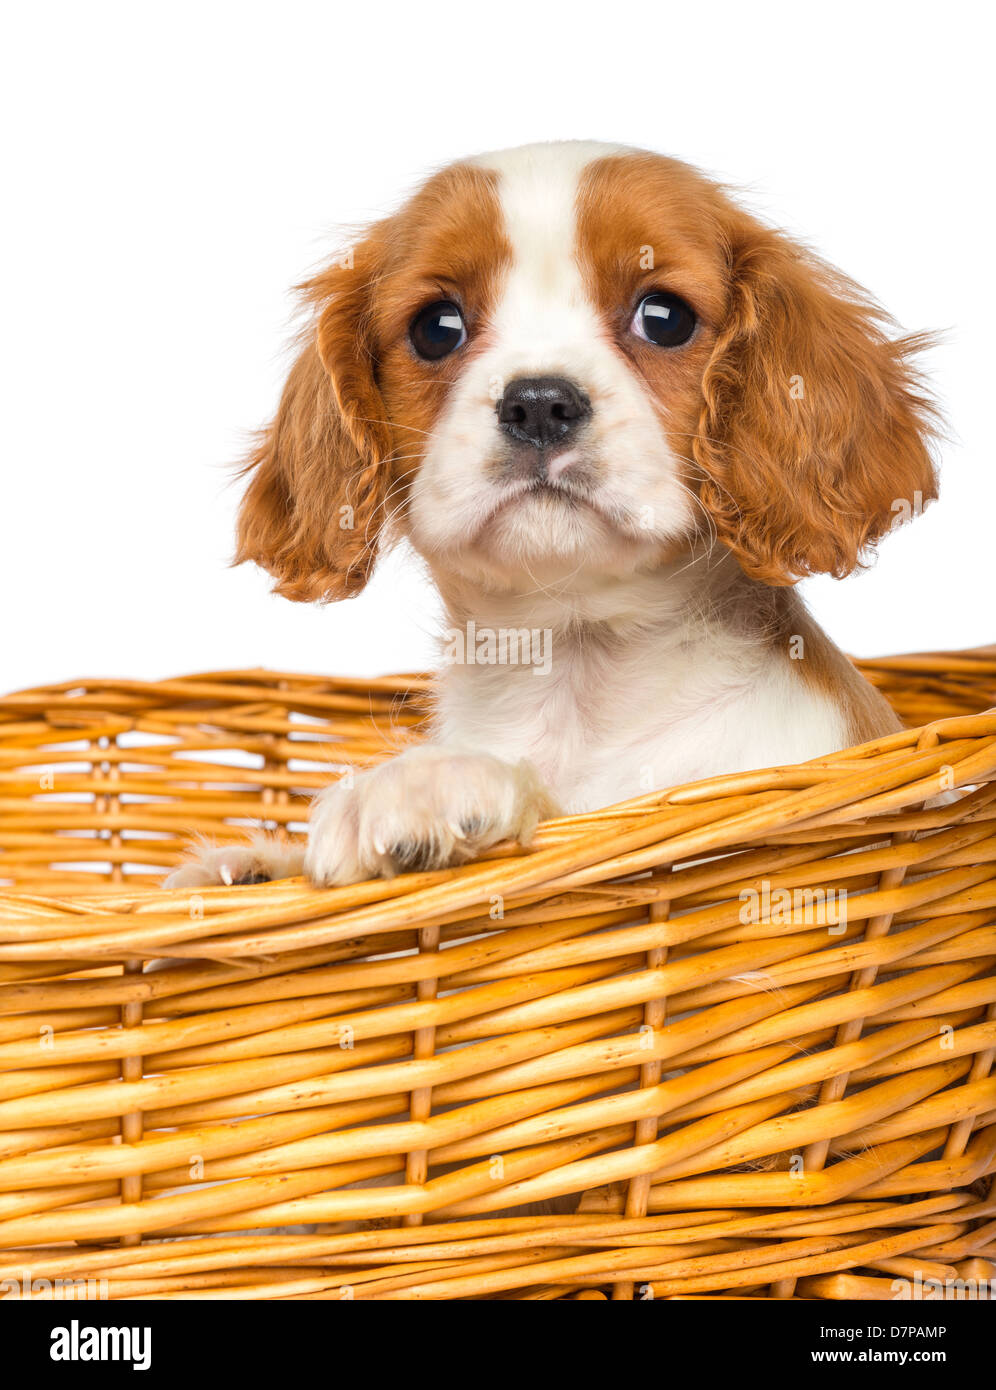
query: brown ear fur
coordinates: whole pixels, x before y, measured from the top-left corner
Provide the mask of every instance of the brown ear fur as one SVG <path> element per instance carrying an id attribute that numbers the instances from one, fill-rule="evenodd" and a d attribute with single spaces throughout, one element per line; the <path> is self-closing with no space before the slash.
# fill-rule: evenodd
<path id="1" fill-rule="evenodd" d="M 251 478 L 238 515 L 236 563 L 252 559 L 276 577 L 275 592 L 298 601 L 332 600 L 350 596 L 363 588 L 373 567 L 389 486 L 390 432 L 374 377 L 373 357 L 365 336 L 370 294 L 380 266 L 381 230 L 376 227 L 344 263 L 334 265 L 300 288 L 317 313 L 285 386 L 278 410 L 243 469 Z"/>
<path id="2" fill-rule="evenodd" d="M 722 538 L 749 574 L 769 584 L 784 585 L 811 573 L 848 574 L 861 562 L 862 552 L 912 509 L 936 497 L 936 475 L 928 449 L 934 414 L 909 358 L 930 341 L 922 336 L 889 341 L 886 317 L 854 283 L 780 235 L 743 216 L 729 231 L 731 294 L 729 311 L 707 368 L 695 456 L 703 475 L 701 496 Z"/>

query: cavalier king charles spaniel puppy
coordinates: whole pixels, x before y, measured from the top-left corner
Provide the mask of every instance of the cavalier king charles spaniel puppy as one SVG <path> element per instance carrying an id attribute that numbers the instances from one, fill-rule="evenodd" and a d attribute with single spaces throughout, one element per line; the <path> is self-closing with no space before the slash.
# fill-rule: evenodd
<path id="1" fill-rule="evenodd" d="M 540 818 L 605 806 L 655 789 L 719 774 L 804 761 L 898 730 L 893 712 L 812 619 L 793 585 L 807 574 L 849 575 L 884 533 L 937 495 L 930 448 L 933 413 L 911 360 L 926 339 L 893 337 L 884 312 L 852 281 L 737 206 L 721 187 L 680 161 L 629 148 L 573 142 L 531 145 L 450 165 L 304 287 L 314 315 L 273 420 L 251 458 L 238 527 L 238 560 L 253 560 L 276 577 L 276 592 L 296 601 L 344 599 L 362 590 L 382 544 L 404 535 L 428 564 L 462 655 L 443 668 L 430 740 L 322 792 L 313 803 L 306 853 L 259 838 L 252 845 L 204 849 L 171 877 L 173 886 L 260 880 L 303 870 L 320 886 L 460 863 L 511 837 L 526 843 Z"/>

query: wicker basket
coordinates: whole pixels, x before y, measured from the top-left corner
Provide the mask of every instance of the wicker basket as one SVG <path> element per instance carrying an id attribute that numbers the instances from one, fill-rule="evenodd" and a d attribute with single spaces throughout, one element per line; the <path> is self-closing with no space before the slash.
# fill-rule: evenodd
<path id="1" fill-rule="evenodd" d="M 0 1292 L 55 1296 L 62 1280 L 111 1298 L 789 1297 L 893 1299 L 896 1281 L 993 1277 L 996 1247 L 996 710 L 996 648 L 861 663 L 913 729 L 806 765 L 713 779 L 543 826 L 528 853 L 512 845 L 464 868 L 321 892 L 300 881 L 169 894 L 156 886 L 193 831 L 231 840 L 242 826 L 300 832 L 306 797 L 338 766 L 376 762 L 419 733 L 430 693 L 426 677 L 355 681 L 251 671 L 212 673 L 156 683 L 105 681 L 48 686 L 0 699 Z"/>

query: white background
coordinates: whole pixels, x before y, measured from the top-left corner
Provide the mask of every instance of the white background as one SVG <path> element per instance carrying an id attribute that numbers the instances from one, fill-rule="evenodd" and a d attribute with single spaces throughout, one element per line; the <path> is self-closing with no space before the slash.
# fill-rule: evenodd
<path id="1" fill-rule="evenodd" d="M 113 4 L 22 4 L 4 18 L 0 104 L 4 132 L 2 254 L 2 541 L 0 545 L 0 690 L 96 673 L 149 677 L 241 665 L 362 673 L 421 668 L 432 662 L 433 599 L 412 558 L 395 557 L 359 599 L 321 610 L 272 597 L 262 572 L 228 568 L 238 491 L 229 468 L 277 402 L 292 319 L 290 288 L 320 261 L 339 229 L 388 212 L 427 171 L 459 155 L 538 139 L 588 137 L 645 145 L 684 158 L 741 187 L 754 210 L 799 234 L 870 288 L 907 328 L 948 330 L 929 367 L 949 421 L 941 502 L 913 527 L 887 539 L 876 570 L 844 582 L 812 581 L 805 589 L 817 616 L 842 645 L 859 654 L 978 644 L 995 639 L 992 607 L 996 489 L 990 425 L 994 288 L 988 107 L 992 45 L 979 4 L 715 3 L 446 3 Z"/>

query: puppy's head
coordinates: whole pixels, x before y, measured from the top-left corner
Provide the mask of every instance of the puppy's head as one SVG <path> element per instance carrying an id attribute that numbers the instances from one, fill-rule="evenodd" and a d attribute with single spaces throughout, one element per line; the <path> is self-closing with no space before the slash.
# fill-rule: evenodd
<path id="1" fill-rule="evenodd" d="M 909 359 L 922 342 L 890 339 L 883 315 L 854 284 L 735 206 L 718 187 L 676 160 L 604 146 L 568 143 L 527 147 L 452 166 L 433 177 L 405 206 L 305 287 L 316 314 L 273 421 L 248 466 L 252 476 L 240 517 L 238 559 L 254 559 L 276 575 L 278 592 L 297 599 L 340 598 L 363 587 L 385 527 L 407 535 L 436 570 L 499 586 L 579 574 L 623 575 L 667 561 L 699 537 L 718 537 L 756 579 L 781 585 L 818 571 L 842 577 L 898 518 L 936 493 L 928 442 L 931 413 Z"/>

